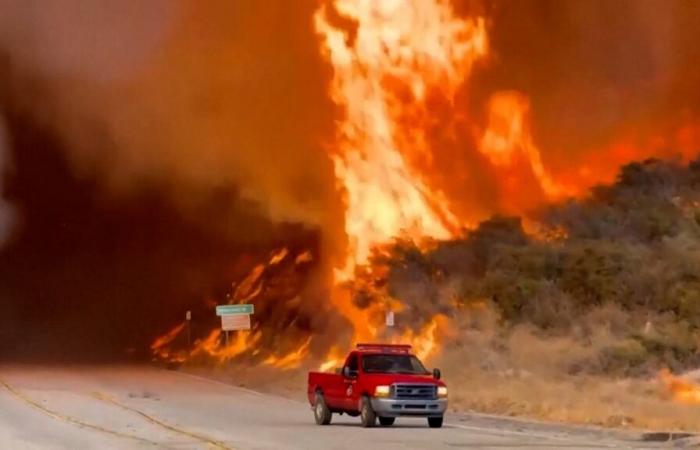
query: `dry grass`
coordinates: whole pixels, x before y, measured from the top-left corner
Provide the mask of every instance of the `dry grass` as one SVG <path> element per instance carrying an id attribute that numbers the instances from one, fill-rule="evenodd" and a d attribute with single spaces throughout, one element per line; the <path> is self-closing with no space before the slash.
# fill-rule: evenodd
<path id="1" fill-rule="evenodd" d="M 587 320 L 595 320 L 598 326 L 584 336 L 543 336 L 534 329 L 526 326 L 515 327 L 506 334 L 499 327 L 495 316 L 487 309 L 478 313 L 471 312 L 461 324 L 459 334 L 432 363 L 441 368 L 450 387 L 451 409 L 458 411 L 471 411 L 511 416 L 520 416 L 554 421 L 615 427 L 694 431 L 700 431 L 700 405 L 685 405 L 674 402 L 666 388 L 655 375 L 643 377 L 623 377 L 606 375 L 588 366 L 597 364 L 602 350 L 621 343 L 613 329 L 603 317 L 617 317 L 615 312 L 598 312 L 581 320 L 583 326 Z"/>

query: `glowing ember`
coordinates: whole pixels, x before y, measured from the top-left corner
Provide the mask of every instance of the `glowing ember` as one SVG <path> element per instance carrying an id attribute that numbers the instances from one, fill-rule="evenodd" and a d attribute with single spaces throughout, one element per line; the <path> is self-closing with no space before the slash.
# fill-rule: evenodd
<path id="1" fill-rule="evenodd" d="M 686 404 L 700 405 L 700 385 L 696 384 L 677 376 L 673 375 L 668 369 L 664 369 L 659 374 L 660 378 L 668 390 L 672 395 L 673 400 L 676 402 Z"/>

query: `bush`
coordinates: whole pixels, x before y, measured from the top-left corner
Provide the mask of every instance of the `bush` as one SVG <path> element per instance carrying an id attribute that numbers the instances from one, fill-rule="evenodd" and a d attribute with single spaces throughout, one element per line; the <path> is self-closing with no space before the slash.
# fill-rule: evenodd
<path id="1" fill-rule="evenodd" d="M 698 359 L 698 336 L 700 328 L 700 213 L 696 206 L 700 200 L 700 160 L 687 166 L 650 160 L 623 167 L 615 185 L 597 187 L 583 200 L 573 200 L 543 209 L 537 216 L 543 225 L 567 230 L 568 238 L 555 241 L 539 241 L 525 235 L 519 218 L 494 217 L 456 239 L 438 243 L 429 250 L 423 250 L 410 241 L 399 241 L 391 248 L 377 255 L 375 263 L 387 269 L 387 292 L 411 305 L 411 311 L 426 312 L 447 309 L 456 296 L 463 304 L 488 298 L 497 307 L 504 325 L 530 323 L 539 329 L 564 333 L 581 327 L 579 318 L 606 305 L 627 314 L 630 326 L 617 326 L 622 330 L 639 329 L 631 324 L 644 314 L 656 324 L 654 331 L 623 336 L 622 343 L 606 346 L 599 356 L 600 370 L 620 373 L 644 371 L 648 366 L 686 367 Z"/>

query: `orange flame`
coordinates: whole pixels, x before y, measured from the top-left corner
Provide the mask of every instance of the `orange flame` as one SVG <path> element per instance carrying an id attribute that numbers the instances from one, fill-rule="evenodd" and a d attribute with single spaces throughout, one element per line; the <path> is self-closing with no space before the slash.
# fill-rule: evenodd
<path id="1" fill-rule="evenodd" d="M 451 211 L 444 195 L 431 187 L 408 164 L 417 155 L 431 157 L 424 130 L 431 116 L 427 101 L 429 93 L 436 92 L 450 100 L 469 74 L 474 63 L 487 54 L 487 38 L 484 18 L 456 18 L 449 2 L 444 0 L 334 0 L 331 6 L 322 6 L 315 15 L 315 27 L 323 42 L 323 54 L 334 70 L 330 90 L 330 98 L 343 109 L 344 115 L 338 125 L 336 143 L 331 153 L 337 179 L 346 194 L 345 230 L 349 240 L 347 260 L 335 273 L 338 282 L 352 279 L 363 265 L 367 269 L 370 256 L 377 247 L 401 235 L 417 241 L 426 237 L 444 239 L 451 237 L 463 224 Z M 386 296 L 384 304 L 360 309 L 348 298 L 348 294 L 338 291 L 332 296 L 336 308 L 355 326 L 354 342 L 375 340 L 383 330 L 383 311 L 401 309 L 400 303 Z M 434 332 L 439 320 L 434 318 L 424 330 L 401 337 L 406 341 L 417 341 L 422 353 L 429 354 L 435 346 Z M 340 363 L 344 354 L 334 347 L 320 369 L 327 369 Z M 337 23 L 337 15 L 357 26 L 350 30 Z M 403 120 L 409 114 L 411 121 Z"/>
<path id="2" fill-rule="evenodd" d="M 292 369 L 298 367 L 308 354 L 311 337 L 309 337 L 298 349 L 287 354 L 281 357 L 273 356 L 268 357 L 264 362 L 264 364 L 283 369 Z"/>
<path id="3" fill-rule="evenodd" d="M 487 157 L 495 168 L 504 171 L 502 188 L 506 190 L 504 197 L 513 204 L 507 205 L 502 205 L 505 209 L 516 210 L 522 207 L 524 201 L 519 194 L 522 192 L 524 181 L 521 177 L 523 173 L 530 173 L 538 184 L 546 200 L 555 200 L 578 193 L 576 189 L 570 186 L 565 186 L 555 180 L 546 170 L 543 163 L 540 151 L 535 144 L 530 131 L 529 116 L 530 105 L 528 99 L 520 93 L 512 91 L 495 93 L 488 102 L 488 126 L 479 143 L 479 150 Z"/>
<path id="4" fill-rule="evenodd" d="M 182 355 L 178 355 L 172 354 L 169 346 L 173 341 L 184 329 L 187 323 L 183 321 L 161 336 L 158 337 L 151 345 L 151 350 L 154 355 L 160 359 L 181 362 L 183 357 Z"/>
<path id="5" fill-rule="evenodd" d="M 346 258 L 335 270 L 336 289 L 330 294 L 333 305 L 353 326 L 352 342 L 372 341 L 385 336 L 384 311 L 400 311 L 403 305 L 385 292 L 378 292 L 378 300 L 361 309 L 352 300 L 352 293 L 342 287 L 363 277 L 380 278 L 371 265 L 371 256 L 394 238 L 405 237 L 422 245 L 428 239 L 448 239 L 467 224 L 453 213 L 445 195 L 430 185 L 428 170 L 417 170 L 416 161 L 431 162 L 432 154 L 428 131 L 435 120 L 431 102 L 436 96 L 450 105 L 468 79 L 475 64 L 489 55 L 485 20 L 480 17 L 457 17 L 449 0 L 326 0 L 314 14 L 314 25 L 321 42 L 321 53 L 333 71 L 328 93 L 342 115 L 337 122 L 335 143 L 329 151 L 337 181 L 345 199 L 345 231 L 349 241 Z M 475 131 L 478 150 L 498 176 L 502 212 L 520 213 L 539 202 L 577 195 L 593 184 L 611 180 L 620 165 L 641 156 L 661 156 L 670 144 L 679 145 L 685 158 L 694 153 L 700 138 L 700 125 L 696 121 L 678 129 L 670 139 L 650 139 L 649 145 L 637 145 L 634 134 L 605 148 L 605 157 L 579 164 L 575 173 L 551 173 L 530 130 L 530 100 L 516 91 L 502 91 L 490 96 L 486 128 Z M 203 354 L 222 359 L 237 357 L 261 341 L 260 331 L 236 333 L 233 343 L 222 347 L 218 329 L 197 343 L 188 356 Z M 266 269 L 283 265 L 291 251 L 282 247 L 265 262 L 257 265 L 235 286 L 232 302 L 252 302 L 266 291 Z M 450 326 L 447 316 L 428 317 L 420 330 L 407 330 L 392 341 L 412 343 L 418 356 L 428 357 L 438 351 L 442 332 Z M 297 367 L 309 353 L 312 336 L 286 354 L 265 355 L 264 364 L 282 368 Z M 155 341 L 151 350 L 158 356 L 183 358 L 181 354 L 174 355 L 167 349 L 183 328 L 183 323 Z M 328 369 L 342 363 L 346 349 L 334 345 L 320 368 Z M 538 231 L 534 225 L 531 232 L 545 241 L 566 239 L 566 229 Z M 310 251 L 296 255 L 296 265 L 312 260 Z"/>
<path id="6" fill-rule="evenodd" d="M 439 350 L 438 333 L 439 329 L 444 329 L 449 327 L 449 319 L 445 315 L 438 314 L 432 318 L 422 329 L 417 332 L 409 329 L 405 333 L 401 338 L 394 340 L 395 343 L 410 343 L 413 348 L 413 352 L 421 359 L 426 359 L 432 356 Z"/>
<path id="7" fill-rule="evenodd" d="M 335 70 L 329 94 L 334 102 L 343 108 L 345 115 L 337 129 L 337 145 L 332 154 L 337 179 L 344 188 L 346 196 L 346 231 L 350 241 L 348 260 L 338 274 L 339 279 L 350 279 L 357 264 L 367 264 L 373 246 L 405 233 L 413 237 L 428 236 L 445 239 L 461 224 L 449 210 L 445 198 L 438 192 L 433 191 L 407 165 L 407 155 L 428 152 L 420 127 L 403 130 L 398 120 L 404 104 L 387 83 L 399 84 L 410 98 L 410 107 L 429 117 L 426 96 L 431 89 L 438 89 L 450 98 L 467 75 L 476 60 L 486 54 L 486 36 L 484 19 L 460 19 L 455 17 L 448 2 L 437 0 L 387 0 L 379 2 L 371 0 L 336 0 L 332 6 L 337 13 L 357 23 L 357 28 L 353 34 L 333 24 L 327 7 L 322 7 L 315 16 L 315 25 L 324 42 L 324 55 Z"/>
<path id="8" fill-rule="evenodd" d="M 700 405 L 700 385 L 696 384 L 677 376 L 673 375 L 668 369 L 665 369 L 660 372 L 659 377 L 671 394 L 674 401 L 680 403 L 694 405 Z"/>

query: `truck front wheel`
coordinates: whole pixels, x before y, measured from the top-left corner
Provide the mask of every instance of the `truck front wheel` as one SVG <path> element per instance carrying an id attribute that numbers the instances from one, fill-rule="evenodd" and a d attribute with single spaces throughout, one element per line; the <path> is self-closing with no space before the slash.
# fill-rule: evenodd
<path id="1" fill-rule="evenodd" d="M 427 419 L 430 428 L 441 428 L 443 424 L 443 416 L 439 416 L 441 417 L 430 417 Z"/>
<path id="2" fill-rule="evenodd" d="M 362 426 L 367 428 L 375 426 L 377 417 L 371 405 L 370 399 L 365 395 L 362 399 L 361 411 L 360 412 Z"/>
<path id="3" fill-rule="evenodd" d="M 314 413 L 314 417 L 317 425 L 326 425 L 330 424 L 332 418 L 332 414 L 330 410 L 326 404 L 323 395 L 318 391 L 315 398 Z"/>

